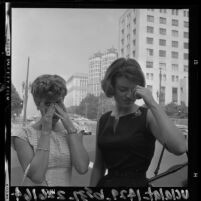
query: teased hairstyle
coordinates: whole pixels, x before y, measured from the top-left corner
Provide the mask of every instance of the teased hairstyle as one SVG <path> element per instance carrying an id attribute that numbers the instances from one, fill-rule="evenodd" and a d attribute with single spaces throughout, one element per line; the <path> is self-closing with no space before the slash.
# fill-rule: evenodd
<path id="1" fill-rule="evenodd" d="M 105 74 L 105 76 L 101 83 L 102 88 L 105 93 L 107 97 L 113 97 L 114 95 L 115 80 L 118 76 L 119 77 L 123 76 L 139 85 L 144 87 L 145 85 L 145 78 L 141 68 L 139 64 L 136 60 L 129 58 L 128 59 L 124 58 L 118 58 L 120 59 L 116 59 L 108 68 Z"/>
<path id="2" fill-rule="evenodd" d="M 45 74 L 46 75 L 42 75 L 36 78 L 32 84 L 31 91 L 32 94 L 35 102 L 38 107 L 38 105 L 40 100 L 43 98 L 60 97 L 65 97 L 67 93 L 66 82 L 63 78 L 57 75 L 53 75 Z"/>

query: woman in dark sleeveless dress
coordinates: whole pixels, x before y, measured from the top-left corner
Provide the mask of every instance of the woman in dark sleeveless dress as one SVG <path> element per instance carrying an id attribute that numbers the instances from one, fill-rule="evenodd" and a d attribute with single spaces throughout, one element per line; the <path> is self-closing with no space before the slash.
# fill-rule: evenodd
<path id="1" fill-rule="evenodd" d="M 167 116 L 161 107 L 154 99 L 151 93 L 152 92 L 145 87 L 145 82 L 144 75 L 139 64 L 136 60 L 132 59 L 119 58 L 111 64 L 107 70 L 104 78 L 102 82 L 102 88 L 107 97 L 114 97 L 115 103 L 115 109 L 102 115 L 97 125 L 97 135 L 96 156 L 92 172 L 90 184 L 92 186 L 107 187 L 126 187 L 130 186 L 135 187 L 143 187 L 148 185 L 147 182 L 146 174 L 154 153 L 156 139 L 166 147 L 171 152 L 177 155 L 185 153 L 187 148 L 184 137 L 180 131 Z M 142 107 L 135 104 L 136 99 L 140 99 L 141 97 L 147 107 Z M 104 174 L 108 169 L 108 175 Z"/>

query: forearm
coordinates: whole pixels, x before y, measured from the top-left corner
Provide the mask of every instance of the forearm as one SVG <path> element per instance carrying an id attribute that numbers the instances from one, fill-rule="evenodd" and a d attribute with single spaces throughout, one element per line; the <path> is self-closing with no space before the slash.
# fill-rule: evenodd
<path id="1" fill-rule="evenodd" d="M 38 183 L 42 183 L 45 177 L 46 172 L 48 167 L 49 155 L 50 137 L 50 135 L 48 134 L 43 135 L 43 133 L 39 139 L 37 149 L 35 155 L 30 164 L 30 168 L 28 174 L 28 175 L 34 182 Z"/>
<path id="2" fill-rule="evenodd" d="M 88 171 L 89 159 L 89 157 L 87 152 L 82 142 L 82 136 L 79 136 L 82 134 L 68 134 L 67 137 L 67 141 L 69 145 L 71 155 L 72 163 L 75 168 L 79 173 L 84 174 Z"/>
<path id="3" fill-rule="evenodd" d="M 102 169 L 97 167 L 95 164 L 92 170 L 90 181 L 90 186 L 92 187 L 96 187 L 97 185 L 100 180 L 104 175 L 105 170 L 102 168 Z"/>
<path id="4" fill-rule="evenodd" d="M 173 152 L 177 154 L 178 152 L 178 154 L 182 153 L 186 151 L 186 147 L 185 138 L 181 132 L 174 124 L 171 120 L 166 114 L 164 110 L 162 109 L 160 105 L 155 102 L 149 107 L 155 119 L 160 131 L 161 138 L 166 147 Z"/>

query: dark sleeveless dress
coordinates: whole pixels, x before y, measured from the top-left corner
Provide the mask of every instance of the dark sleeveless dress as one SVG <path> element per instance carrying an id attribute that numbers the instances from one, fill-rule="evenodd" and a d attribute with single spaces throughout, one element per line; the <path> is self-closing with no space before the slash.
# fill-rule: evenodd
<path id="1" fill-rule="evenodd" d="M 115 117 L 111 116 L 111 112 L 108 112 L 102 115 L 99 122 L 99 131 L 97 140 L 97 144 L 102 154 L 103 159 L 105 166 L 108 170 L 108 174 L 104 176 L 100 180 L 97 186 L 100 187 L 144 187 L 148 185 L 146 175 L 146 171 L 147 171 L 153 157 L 155 148 L 155 138 L 151 132 L 147 127 L 146 124 L 147 108 L 139 107 L 140 114 L 131 113 L 124 116 L 120 117 L 116 128 L 114 132 L 113 126 L 115 121 Z"/>

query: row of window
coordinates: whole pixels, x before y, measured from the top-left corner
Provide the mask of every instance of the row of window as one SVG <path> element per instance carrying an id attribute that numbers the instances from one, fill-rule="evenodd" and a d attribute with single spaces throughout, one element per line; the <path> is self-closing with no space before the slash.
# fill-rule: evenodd
<path id="1" fill-rule="evenodd" d="M 172 16 L 173 15 L 177 15 L 175 16 L 179 15 L 179 10 L 180 9 L 171 9 Z M 183 11 L 183 16 L 185 17 L 189 17 L 189 11 L 187 10 L 181 10 L 180 12 Z M 162 13 L 167 13 L 167 9 L 159 9 L 159 12 Z M 153 11 L 156 9 L 146 9 L 149 11 Z"/>
<path id="2" fill-rule="evenodd" d="M 146 68 L 153 68 L 154 66 L 154 65 L 153 61 L 146 61 Z M 177 72 L 179 71 L 179 65 L 177 64 L 172 64 L 172 71 Z M 166 63 L 164 63 L 160 62 L 159 64 L 159 68 L 164 71 L 166 71 Z M 184 72 L 188 72 L 188 66 L 186 65 L 184 65 Z"/>
<path id="3" fill-rule="evenodd" d="M 171 58 L 176 59 L 180 58 L 179 57 L 179 52 L 173 51 L 171 51 Z M 159 50 L 159 57 L 166 57 L 166 50 Z M 147 49 L 147 56 L 154 56 L 154 50 L 152 49 Z M 183 55 L 183 59 L 186 60 L 188 60 L 188 53 L 184 53 Z"/>
<path id="4" fill-rule="evenodd" d="M 154 74 L 152 73 L 146 73 L 146 79 L 149 80 L 153 81 L 154 79 Z M 172 82 L 178 82 L 179 80 L 179 76 L 177 75 L 172 75 L 171 78 Z M 168 80 L 167 79 L 166 75 L 167 76 L 166 74 L 162 74 L 161 76 L 161 80 L 164 81 Z"/>
<path id="5" fill-rule="evenodd" d="M 168 34 L 167 33 L 167 29 L 163 28 L 159 28 L 159 34 L 164 35 Z M 152 26 L 147 26 L 147 33 L 154 33 L 154 27 Z M 179 33 L 179 31 L 177 30 L 172 30 L 171 32 L 172 36 L 177 37 L 178 37 Z M 187 32 L 183 32 L 183 36 L 184 38 L 188 38 L 189 37 L 189 33 Z"/>
<path id="6" fill-rule="evenodd" d="M 167 24 L 167 18 L 161 17 L 159 17 L 159 23 L 162 24 Z M 179 26 L 179 20 L 175 19 L 172 19 L 171 23 L 173 27 L 174 26 Z M 147 15 L 147 22 L 154 22 L 154 16 L 150 15 Z M 184 21 L 183 24 L 184 27 L 187 28 L 189 27 L 189 22 L 188 21 Z"/>
<path id="7" fill-rule="evenodd" d="M 171 41 L 171 46 L 177 48 L 179 47 L 179 42 L 177 41 Z M 146 43 L 149 44 L 153 44 L 154 43 L 154 39 L 149 37 L 146 38 Z M 166 40 L 164 39 L 159 39 L 159 45 L 162 46 L 166 46 Z M 183 48 L 186 49 L 190 48 L 189 47 L 188 43 L 186 42 L 183 43 Z"/>
<path id="8" fill-rule="evenodd" d="M 172 51 L 171 54 L 171 58 L 174 59 L 178 59 L 179 57 L 179 53 L 177 52 Z M 166 57 L 166 51 L 164 50 L 159 50 L 159 57 Z M 147 56 L 153 56 L 153 50 L 151 49 L 146 49 L 150 52 L 146 53 L 149 55 Z M 187 54 L 189 53 L 184 53 L 183 55 L 183 59 L 186 60 L 188 60 L 189 55 Z M 132 53 L 133 54 L 132 56 L 134 59 L 136 55 L 135 54 L 135 50 L 133 50 Z M 122 57 L 124 54 L 124 50 L 122 47 L 121 52 Z M 128 58 L 131 56 L 129 54 L 125 56 Z M 186 69 L 185 72 L 187 72 Z"/>

